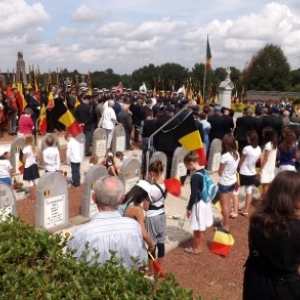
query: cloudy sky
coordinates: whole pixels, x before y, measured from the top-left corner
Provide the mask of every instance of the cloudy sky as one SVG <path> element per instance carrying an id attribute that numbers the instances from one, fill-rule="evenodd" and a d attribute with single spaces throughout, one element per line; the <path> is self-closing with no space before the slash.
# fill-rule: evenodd
<path id="1" fill-rule="evenodd" d="M 130 73 L 136 69 L 150 63 L 158 65 L 168 62 L 175 62 L 191 69 L 196 63 L 205 62 L 206 36 L 209 35 L 212 54 L 212 68 L 232 66 L 242 69 L 253 54 L 267 43 L 279 44 L 284 51 L 293 70 L 300 68 L 300 0 L 278 0 L 274 2 L 263 0 L 213 0 L 207 1 L 183 0 L 88 0 L 84 1 L 72 0 L 0 0 L 0 38 L 1 46 L 0 67 L 2 72 L 15 67 L 18 51 L 22 51 L 27 65 L 32 64 L 39 65 L 42 72 L 59 68 L 76 69 L 80 72 L 103 70 L 111 68 L 118 74 Z"/>

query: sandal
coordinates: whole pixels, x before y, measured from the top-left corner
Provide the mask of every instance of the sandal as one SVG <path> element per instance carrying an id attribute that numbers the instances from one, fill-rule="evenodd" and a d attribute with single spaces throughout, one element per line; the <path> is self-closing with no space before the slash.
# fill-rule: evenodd
<path id="1" fill-rule="evenodd" d="M 235 219 L 238 217 L 238 214 L 233 212 L 230 213 L 230 218 Z"/>
<path id="2" fill-rule="evenodd" d="M 189 254 L 196 255 L 202 254 L 200 253 L 202 252 L 197 253 L 194 251 L 192 247 L 187 247 L 189 248 L 185 248 L 184 251 Z"/>
<path id="3" fill-rule="evenodd" d="M 248 216 L 248 212 L 245 212 L 242 210 L 238 212 L 243 216 L 246 217 Z"/>

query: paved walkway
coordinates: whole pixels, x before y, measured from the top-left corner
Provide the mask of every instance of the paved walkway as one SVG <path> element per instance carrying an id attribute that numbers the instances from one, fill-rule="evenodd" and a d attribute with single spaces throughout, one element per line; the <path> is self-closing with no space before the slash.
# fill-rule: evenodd
<path id="1" fill-rule="evenodd" d="M 167 227 L 166 250 L 167 252 L 177 247 L 181 243 L 191 238 L 192 236 L 192 232 L 189 228 L 189 220 L 185 218 L 186 207 L 190 196 L 190 178 L 189 175 L 182 189 L 182 194 L 178 197 L 168 194 L 165 205 L 167 220 Z M 83 162 L 81 165 L 81 180 L 83 184 L 84 175 L 89 168 L 89 158 L 84 158 Z M 141 160 L 141 150 L 134 150 L 132 151 L 126 151 L 125 155 Z M 212 205 L 214 221 L 217 222 L 221 220 L 222 216 L 218 210 Z M 75 225 L 57 232 L 64 235 L 67 231 L 71 236 L 75 228 L 81 225 Z M 88 220 L 77 216 L 76 220 L 70 220 L 70 223 L 77 224 Z M 66 142 L 63 136 L 59 136 L 59 142 L 61 147 L 66 146 Z M 219 177 L 217 172 L 210 175 L 217 184 Z M 68 172 L 70 175 L 70 167 L 63 163 L 61 169 Z M 11 142 L 9 141 L 0 141 L 0 145 L 10 146 Z M 243 193 L 240 197 L 240 205 L 243 205 L 245 196 Z M 17 175 L 18 180 L 22 180 L 22 175 Z M 40 175 L 42 175 L 44 171 L 40 171 Z M 255 190 L 255 194 L 257 194 L 258 190 Z"/>

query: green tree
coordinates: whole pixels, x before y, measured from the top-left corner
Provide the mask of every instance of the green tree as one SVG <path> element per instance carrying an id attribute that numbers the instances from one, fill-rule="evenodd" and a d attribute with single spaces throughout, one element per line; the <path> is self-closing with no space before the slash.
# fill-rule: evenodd
<path id="1" fill-rule="evenodd" d="M 273 90 L 280 91 L 285 91 L 289 89 L 290 83 L 290 66 L 284 53 L 280 46 L 272 44 L 268 44 L 254 55 L 249 63 L 243 71 L 242 76 L 243 83 L 247 88 L 249 90 L 253 89 L 258 90 L 262 90 L 269 91 Z"/>

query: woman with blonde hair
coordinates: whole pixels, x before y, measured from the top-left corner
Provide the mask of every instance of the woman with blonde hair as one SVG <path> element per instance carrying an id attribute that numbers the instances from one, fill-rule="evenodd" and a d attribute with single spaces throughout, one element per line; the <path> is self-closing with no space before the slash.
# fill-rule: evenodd
<path id="1" fill-rule="evenodd" d="M 38 168 L 36 160 L 38 156 L 38 153 L 34 142 L 34 138 L 33 135 L 29 134 L 24 136 L 24 143 L 25 147 L 22 150 L 23 155 L 22 162 L 24 166 L 24 169 L 23 180 L 28 181 L 29 186 L 30 190 L 30 198 L 33 202 L 36 198 L 36 188 L 35 179 L 39 178 L 40 176 L 39 175 Z"/>

